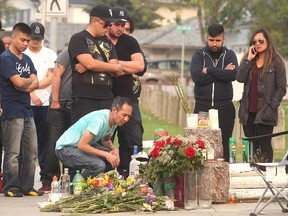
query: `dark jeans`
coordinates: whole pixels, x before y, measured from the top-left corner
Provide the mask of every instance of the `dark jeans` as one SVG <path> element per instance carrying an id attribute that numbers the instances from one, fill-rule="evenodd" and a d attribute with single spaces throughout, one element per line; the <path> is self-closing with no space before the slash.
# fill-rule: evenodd
<path id="1" fill-rule="evenodd" d="M 250 137 L 255 136 L 264 135 L 273 133 L 273 126 L 266 125 L 262 124 L 257 124 L 253 123 L 255 122 L 256 113 L 249 113 L 248 118 L 247 125 L 243 126 L 244 133 L 246 137 Z M 263 157 L 264 157 L 265 162 L 272 162 L 273 160 L 273 151 L 272 144 L 271 142 L 272 138 L 266 138 L 253 143 L 253 153 L 255 154 L 257 149 L 260 149 Z"/>
<path id="2" fill-rule="evenodd" d="M 133 156 L 134 145 L 137 145 L 138 149 L 138 152 L 142 151 L 143 146 L 142 148 L 143 134 L 144 130 L 142 124 L 141 114 L 139 108 L 138 103 L 133 103 L 133 110 L 132 115 L 130 119 L 126 124 L 122 126 L 117 128 L 118 140 L 119 144 L 120 164 L 118 168 L 118 171 L 121 175 L 125 169 L 126 170 L 128 175 L 129 171 L 129 166 L 131 159 L 132 154 Z"/>
<path id="3" fill-rule="evenodd" d="M 2 130 L 1 121 L 0 124 L 0 173 L 2 173 L 2 168 L 1 170 L 2 166 L 2 157 L 3 151 L 2 136 Z"/>
<path id="4" fill-rule="evenodd" d="M 47 118 L 48 106 L 32 106 L 32 109 L 34 113 L 34 117 L 36 128 L 37 134 L 38 154 L 38 158 L 40 169 L 40 178 L 43 179 L 43 174 L 44 162 L 47 151 Z"/>
<path id="5" fill-rule="evenodd" d="M 194 113 L 198 113 L 199 111 L 203 111 L 208 112 L 210 108 L 211 109 L 217 109 L 218 111 L 219 126 L 221 130 L 222 136 L 222 142 L 223 148 L 224 158 L 226 162 L 229 162 L 229 139 L 232 135 L 233 130 L 234 126 L 235 114 L 235 108 L 232 102 L 229 103 L 221 106 L 213 106 L 215 107 L 203 105 L 196 102 L 195 106 Z"/>
<path id="6" fill-rule="evenodd" d="M 47 132 L 48 136 L 47 145 L 47 153 L 45 159 L 44 167 L 43 172 L 43 185 L 50 185 L 52 181 L 53 176 L 57 175 L 58 179 L 59 179 L 61 173 L 60 168 L 59 161 L 55 154 L 55 150 L 56 142 L 61 135 L 70 127 L 71 123 L 71 102 L 67 102 L 65 103 L 60 103 L 61 107 L 60 109 L 51 109 L 51 107 L 48 111 L 48 127 L 47 125 L 48 130 Z"/>

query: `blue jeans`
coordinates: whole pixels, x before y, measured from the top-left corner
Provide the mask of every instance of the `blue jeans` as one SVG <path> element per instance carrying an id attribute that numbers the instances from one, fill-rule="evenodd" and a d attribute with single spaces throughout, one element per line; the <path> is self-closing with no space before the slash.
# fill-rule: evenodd
<path id="1" fill-rule="evenodd" d="M 34 184 L 35 170 L 37 155 L 37 141 L 36 128 L 35 123 L 33 117 L 25 117 L 27 118 L 10 119 L 2 122 L 3 142 L 4 150 L 3 185 L 3 189 L 4 193 L 10 190 L 17 190 L 23 193 L 27 193 L 33 188 Z"/>
<path id="2" fill-rule="evenodd" d="M 44 161 L 43 176 L 43 182 L 42 180 L 43 185 L 50 185 L 52 181 L 53 176 L 57 175 L 58 179 L 59 179 L 61 173 L 60 168 L 59 161 L 55 154 L 55 148 L 56 142 L 59 138 L 71 125 L 71 102 L 67 102 L 65 103 L 60 103 L 61 107 L 58 109 L 48 109 L 48 122 L 47 129 L 48 127 L 47 136 L 47 153 Z"/>
<path id="3" fill-rule="evenodd" d="M 109 164 L 104 158 L 96 156 L 97 155 L 88 154 L 80 150 L 77 147 L 67 146 L 60 150 L 56 150 L 55 153 L 58 158 L 63 164 L 65 167 L 82 170 L 80 169 L 84 169 L 82 175 L 85 179 L 90 176 L 93 177 L 103 172 L 107 171 L 106 164 L 107 162 L 107 166 Z M 91 145 L 95 148 L 109 152 L 111 150 L 97 143 L 93 145 Z"/>

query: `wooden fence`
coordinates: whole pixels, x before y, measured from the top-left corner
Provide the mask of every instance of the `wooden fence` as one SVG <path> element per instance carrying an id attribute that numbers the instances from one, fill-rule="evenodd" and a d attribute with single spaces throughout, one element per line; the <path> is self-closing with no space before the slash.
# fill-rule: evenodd
<path id="1" fill-rule="evenodd" d="M 165 86 L 158 84 L 154 85 L 142 84 L 142 90 L 140 100 L 140 106 L 146 110 L 150 111 L 155 116 L 172 124 L 178 125 L 184 128 L 186 125 L 186 114 L 181 106 L 179 98 L 176 94 L 173 86 Z M 239 123 L 238 114 L 238 110 L 239 104 L 235 101 L 236 114 L 235 123 L 232 137 L 235 137 L 237 142 L 241 144 L 241 137 L 244 137 L 242 127 Z M 285 114 L 283 109 L 280 107 L 278 111 L 279 115 L 278 126 L 274 128 L 274 132 L 279 132 L 285 130 Z M 274 150 L 285 150 L 285 139 L 284 135 L 279 137 L 273 139 Z M 189 100 L 192 110 L 194 110 L 194 106 L 195 102 L 192 96 Z"/>

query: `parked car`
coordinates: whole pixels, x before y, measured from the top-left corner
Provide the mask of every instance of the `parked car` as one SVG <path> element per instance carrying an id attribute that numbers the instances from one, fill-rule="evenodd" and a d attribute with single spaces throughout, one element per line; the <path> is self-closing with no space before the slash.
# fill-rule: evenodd
<path id="1" fill-rule="evenodd" d="M 148 61 L 148 67 L 146 73 L 139 79 L 143 82 L 156 83 L 160 81 L 164 83 L 171 83 L 171 78 L 174 73 L 176 77 L 180 77 L 181 73 L 181 59 L 164 59 L 162 60 L 158 60 Z M 191 81 L 190 68 L 190 62 L 188 61 L 184 61 L 184 76 L 187 80 L 188 82 Z"/>

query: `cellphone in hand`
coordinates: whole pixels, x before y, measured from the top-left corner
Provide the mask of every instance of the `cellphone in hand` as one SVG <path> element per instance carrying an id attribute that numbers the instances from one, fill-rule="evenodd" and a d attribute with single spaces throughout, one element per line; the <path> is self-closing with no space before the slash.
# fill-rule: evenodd
<path id="1" fill-rule="evenodd" d="M 253 55 L 257 53 L 256 49 L 253 47 L 251 50 L 251 51 Z"/>

